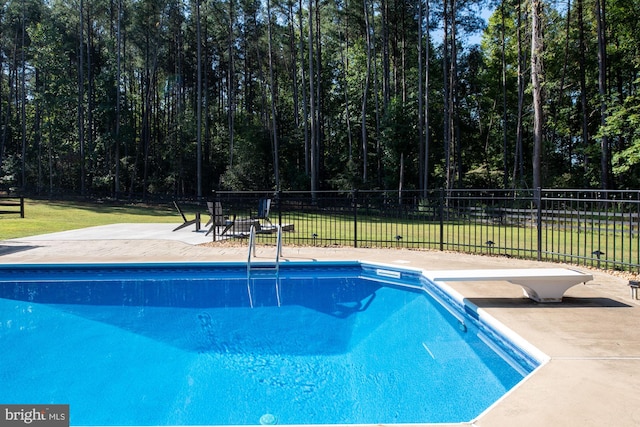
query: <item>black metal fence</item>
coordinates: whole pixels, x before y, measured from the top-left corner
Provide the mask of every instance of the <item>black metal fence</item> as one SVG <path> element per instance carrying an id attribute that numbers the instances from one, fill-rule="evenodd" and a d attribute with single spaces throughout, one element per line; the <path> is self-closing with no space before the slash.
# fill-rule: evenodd
<path id="1" fill-rule="evenodd" d="M 260 199 L 271 198 L 269 220 L 274 224 L 280 224 L 285 231 L 283 235 L 284 244 L 297 245 L 410 248 L 454 251 L 563 262 L 594 267 L 638 272 L 640 268 L 640 241 L 639 237 L 640 191 L 568 190 L 437 190 L 426 193 L 407 191 L 297 192 L 217 192 L 211 197 L 221 203 L 226 214 L 240 219 L 256 217 Z M 257 240 L 267 243 L 276 236 L 261 233 Z"/>

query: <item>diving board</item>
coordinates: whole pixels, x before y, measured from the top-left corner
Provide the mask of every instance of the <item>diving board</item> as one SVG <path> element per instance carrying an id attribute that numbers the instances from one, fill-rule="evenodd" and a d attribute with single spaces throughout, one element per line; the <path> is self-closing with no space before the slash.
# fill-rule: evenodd
<path id="1" fill-rule="evenodd" d="M 526 297 L 538 302 L 561 302 L 564 294 L 568 289 L 578 284 L 593 280 L 593 276 L 579 271 L 565 268 L 532 268 L 530 269 L 497 269 L 424 271 L 425 276 L 432 281 L 436 282 L 471 281 L 506 281 L 521 286 Z"/>

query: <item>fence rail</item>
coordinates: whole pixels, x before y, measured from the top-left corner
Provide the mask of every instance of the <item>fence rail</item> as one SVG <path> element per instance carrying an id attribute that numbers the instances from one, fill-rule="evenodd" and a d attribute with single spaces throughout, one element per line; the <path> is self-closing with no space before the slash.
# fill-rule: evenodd
<path id="1" fill-rule="evenodd" d="M 24 198 L 21 196 L 12 196 L 8 195 L 0 194 L 0 214 L 18 214 L 21 218 L 25 218 L 24 202 Z"/>
<path id="2" fill-rule="evenodd" d="M 222 203 L 224 210 L 239 218 L 256 216 L 259 198 L 272 198 L 270 219 L 274 224 L 287 225 L 294 230 L 283 234 L 284 244 L 325 246 L 334 245 L 360 247 L 390 247 L 456 251 L 571 263 L 602 268 L 638 272 L 640 268 L 640 191 L 568 190 L 470 190 L 464 189 L 423 192 L 363 191 L 339 192 L 215 192 L 213 198 Z M 274 236 L 260 235 L 258 239 L 265 242 Z"/>

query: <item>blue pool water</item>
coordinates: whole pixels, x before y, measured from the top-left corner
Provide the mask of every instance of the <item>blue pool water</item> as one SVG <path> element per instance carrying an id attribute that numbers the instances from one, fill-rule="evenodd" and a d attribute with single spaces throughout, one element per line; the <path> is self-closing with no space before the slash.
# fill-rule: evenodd
<path id="1" fill-rule="evenodd" d="M 506 339 L 493 326 L 485 325 L 474 310 L 460 304 L 440 287 L 427 281 L 419 272 L 354 262 L 334 263 L 282 263 L 278 272 L 262 268 L 247 278 L 246 266 L 236 263 L 88 265 L 0 265 L 0 403 L 69 403 L 71 425 L 226 425 L 269 424 L 452 423 L 472 420 L 535 369 L 540 361 Z"/>

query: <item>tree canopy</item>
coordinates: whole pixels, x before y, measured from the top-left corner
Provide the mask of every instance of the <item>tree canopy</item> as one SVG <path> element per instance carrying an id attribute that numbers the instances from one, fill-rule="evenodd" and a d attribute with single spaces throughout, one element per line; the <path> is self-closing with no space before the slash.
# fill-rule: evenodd
<path id="1" fill-rule="evenodd" d="M 0 186 L 34 194 L 101 194 L 119 197 L 146 195 L 203 196 L 214 190 L 256 190 L 389 189 L 562 187 L 638 189 L 640 178 L 640 53 L 640 1 L 578 0 L 554 3 L 540 0 L 505 0 L 493 3 L 469 0 L 108 0 L 6 0 L 0 10 Z M 482 11 L 492 11 L 486 23 Z"/>

